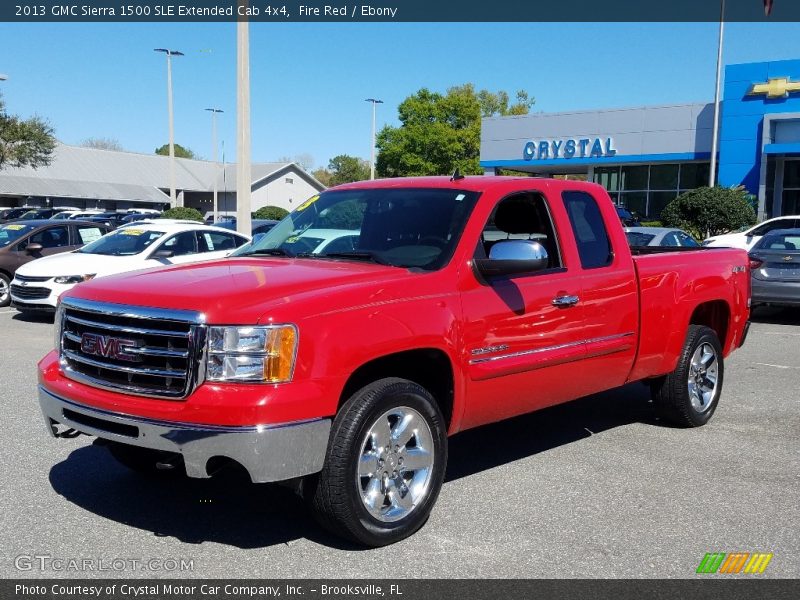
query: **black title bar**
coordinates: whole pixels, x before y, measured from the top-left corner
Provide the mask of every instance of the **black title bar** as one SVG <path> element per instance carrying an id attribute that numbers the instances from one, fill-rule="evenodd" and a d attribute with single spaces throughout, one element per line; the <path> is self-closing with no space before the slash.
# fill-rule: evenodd
<path id="1" fill-rule="evenodd" d="M 4 0 L 0 9 L 0 22 L 203 22 L 247 20 L 255 22 L 525 22 L 719 22 L 721 1 L 716 0 L 500 0 L 479 2 L 474 0 L 437 1 L 425 0 L 376 0 L 356 2 L 349 0 L 165 0 Z M 767 16 L 764 0 L 726 0 L 725 21 L 754 22 L 762 21 L 785 22 L 800 21 L 800 3 L 796 0 L 776 0 L 772 2 L 771 13 Z"/>

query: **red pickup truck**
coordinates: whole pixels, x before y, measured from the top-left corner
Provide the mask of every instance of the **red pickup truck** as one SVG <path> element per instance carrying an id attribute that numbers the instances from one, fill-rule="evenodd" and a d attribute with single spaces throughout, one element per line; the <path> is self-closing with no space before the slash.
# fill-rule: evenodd
<path id="1" fill-rule="evenodd" d="M 549 179 L 456 176 L 364 182 L 340 186 L 309 199 L 265 235 L 225 260 L 150 270 L 83 283 L 64 295 L 56 314 L 56 348 L 39 362 L 39 399 L 50 432 L 55 436 L 96 435 L 122 464 L 139 471 L 177 469 L 203 479 L 231 461 L 247 469 L 253 482 L 289 481 L 302 493 L 323 525 L 364 545 L 378 546 L 405 538 L 424 524 L 439 494 L 447 465 L 448 435 L 636 381 L 649 381 L 658 413 L 677 426 L 705 425 L 718 405 L 723 382 L 723 358 L 743 343 L 749 326 L 750 277 L 746 252 L 734 249 L 630 249 L 612 202 L 601 186 Z"/>

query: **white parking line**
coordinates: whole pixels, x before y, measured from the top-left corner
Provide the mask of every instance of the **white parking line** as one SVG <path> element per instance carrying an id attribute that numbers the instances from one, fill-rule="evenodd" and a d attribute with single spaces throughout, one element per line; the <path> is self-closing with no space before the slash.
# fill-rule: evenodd
<path id="1" fill-rule="evenodd" d="M 766 332 L 763 332 L 764 334 L 771 335 L 794 336 L 796 336 L 800 337 L 800 333 L 779 332 L 777 331 L 770 331 Z"/>
<path id="2" fill-rule="evenodd" d="M 796 366 L 790 366 L 780 365 L 765 363 L 753 363 L 760 366 L 766 366 L 781 369 L 800 369 L 800 367 Z"/>
<path id="3" fill-rule="evenodd" d="M 18 312 L 17 310 L 12 309 L 10 310 L 6 310 L 4 311 L 0 310 L 0 314 L 14 314 Z"/>

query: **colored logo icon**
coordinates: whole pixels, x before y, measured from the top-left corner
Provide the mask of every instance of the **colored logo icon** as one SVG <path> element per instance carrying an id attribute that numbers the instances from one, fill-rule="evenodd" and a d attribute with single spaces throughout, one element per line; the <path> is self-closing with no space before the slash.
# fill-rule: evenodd
<path id="1" fill-rule="evenodd" d="M 746 552 L 728 553 L 723 553 L 706 553 L 700 564 L 697 568 L 696 572 L 702 574 L 711 574 L 715 573 L 726 574 L 759 574 L 764 572 L 773 556 L 773 553 L 750 553 Z"/>

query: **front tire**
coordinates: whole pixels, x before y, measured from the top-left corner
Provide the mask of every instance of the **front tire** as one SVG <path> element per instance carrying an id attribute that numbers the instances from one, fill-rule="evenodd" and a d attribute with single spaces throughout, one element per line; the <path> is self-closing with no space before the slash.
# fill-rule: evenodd
<path id="1" fill-rule="evenodd" d="M 438 405 L 429 392 L 414 382 L 397 378 L 385 378 L 377 381 L 359 390 L 344 404 L 334 422 L 323 470 L 309 485 L 306 494 L 316 518 L 323 526 L 335 533 L 363 545 L 376 547 L 394 543 L 411 535 L 425 524 L 442 487 L 447 460 L 447 438 L 444 418 Z"/>
<path id="2" fill-rule="evenodd" d="M 10 291 L 10 280 L 8 276 L 0 272 L 0 308 L 9 306 L 11 302 Z"/>
<path id="3" fill-rule="evenodd" d="M 723 386 L 724 364 L 721 345 L 715 331 L 706 326 L 690 325 L 681 355 L 675 370 L 652 384 L 653 399 L 658 416 L 673 424 L 682 427 L 698 427 L 707 423 L 716 410 Z"/>

